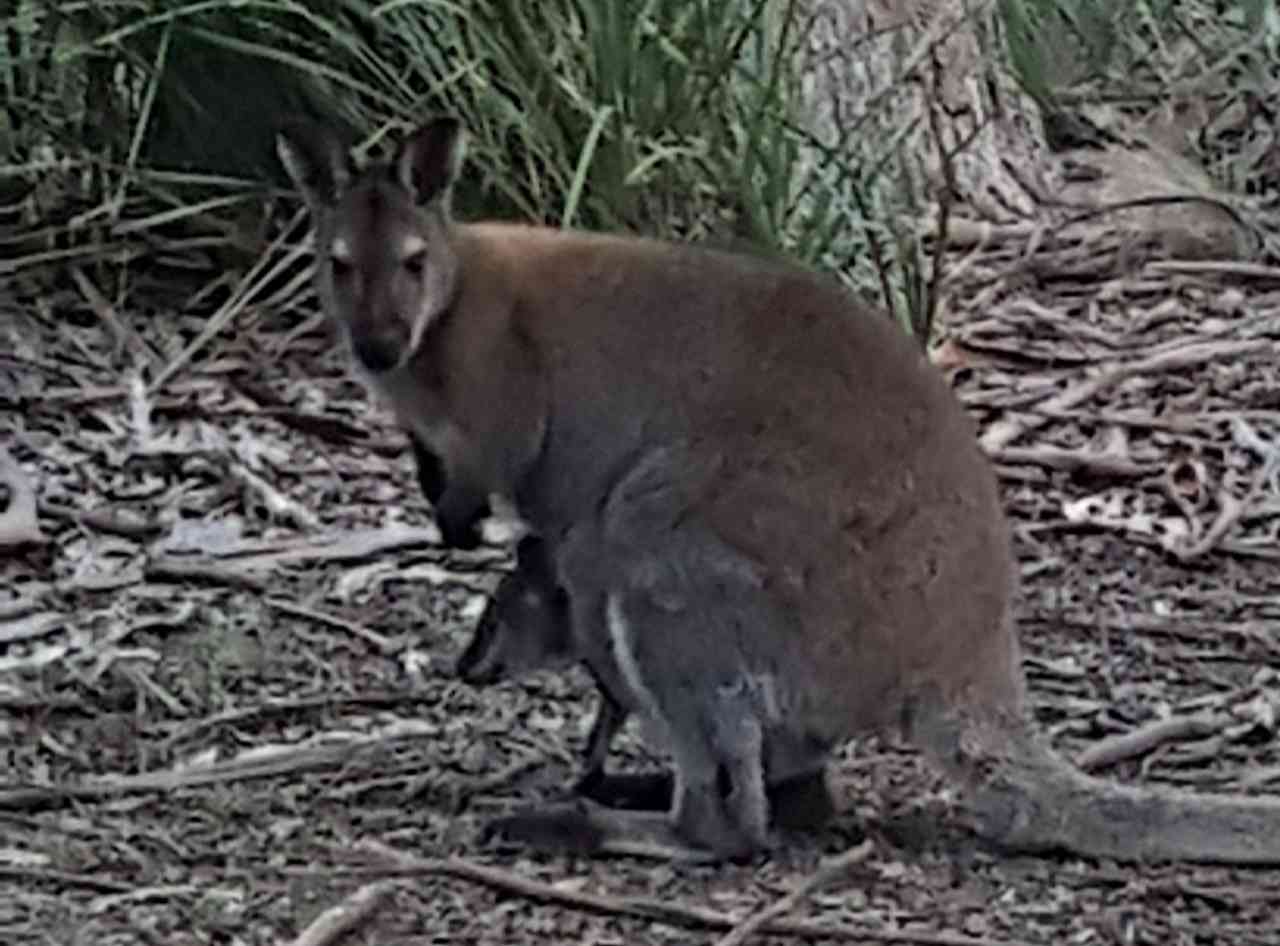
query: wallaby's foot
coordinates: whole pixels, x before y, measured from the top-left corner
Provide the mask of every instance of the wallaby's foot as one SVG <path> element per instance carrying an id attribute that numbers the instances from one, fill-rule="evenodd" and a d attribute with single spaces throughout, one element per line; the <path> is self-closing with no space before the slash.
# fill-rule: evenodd
<path id="1" fill-rule="evenodd" d="M 581 855 L 615 855 L 645 857 L 659 860 L 700 863 L 714 862 L 719 858 L 711 852 L 688 845 L 673 829 L 665 813 L 615 810 L 602 807 L 586 799 L 576 799 L 568 802 L 555 802 L 527 808 L 489 822 L 482 831 L 482 842 L 514 844 L 547 853 L 569 853 Z"/>
<path id="2" fill-rule="evenodd" d="M 426 499 L 434 506 L 438 504 L 447 484 L 443 460 L 425 445 L 415 433 L 409 432 L 409 439 L 414 455 L 417 472 L 417 479 Z"/>
<path id="3" fill-rule="evenodd" d="M 669 811 L 673 797 L 674 781 L 670 772 L 616 773 L 608 774 L 601 770 L 586 772 L 572 789 L 574 793 L 606 807 L 625 810 L 652 811 Z M 823 770 L 790 777 L 767 787 L 773 825 L 784 830 L 814 832 L 826 826 L 836 816 L 837 810 Z"/>
<path id="4" fill-rule="evenodd" d="M 587 854 L 598 853 L 605 839 L 604 831 L 591 819 L 589 811 L 581 801 L 575 799 L 526 808 L 491 820 L 484 826 L 481 836 L 482 842 L 505 842 L 545 852 Z"/>
<path id="5" fill-rule="evenodd" d="M 740 818 L 741 806 L 734 794 L 742 791 L 741 787 L 733 785 L 722 767 L 720 776 L 710 783 L 700 785 L 682 784 L 678 790 L 673 818 L 676 835 L 691 845 L 710 850 L 720 859 L 737 863 L 747 863 L 768 848 L 765 813 L 762 809 L 758 817 L 749 820 Z"/>
<path id="6" fill-rule="evenodd" d="M 672 775 L 668 772 L 622 773 L 606 774 L 603 770 L 597 769 L 585 773 L 574 786 L 574 793 L 602 805 L 613 809 L 666 812 L 670 810 L 672 801 L 674 784 Z"/>
<path id="7" fill-rule="evenodd" d="M 472 550 L 478 547 L 482 540 L 479 525 L 490 513 L 487 496 L 458 485 L 448 485 L 435 508 L 436 521 L 444 544 L 448 547 L 461 550 Z"/>
<path id="8" fill-rule="evenodd" d="M 770 800 L 772 819 L 776 827 L 788 830 L 813 832 L 822 828 L 834 818 L 837 811 L 823 768 L 815 771 L 794 776 L 768 786 L 768 795 Z"/>

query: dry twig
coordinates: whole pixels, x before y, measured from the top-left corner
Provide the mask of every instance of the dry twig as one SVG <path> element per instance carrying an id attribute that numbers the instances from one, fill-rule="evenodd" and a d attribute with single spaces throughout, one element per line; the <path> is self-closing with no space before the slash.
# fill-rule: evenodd
<path id="1" fill-rule="evenodd" d="M 1222 539 L 1256 501 L 1264 488 L 1280 465 L 1280 446 L 1272 450 L 1253 480 L 1244 498 L 1238 500 L 1223 488 L 1218 495 L 1219 513 L 1200 539 L 1188 546 L 1174 549 L 1175 553 L 1184 563 L 1205 554 L 1221 543 Z"/>
<path id="2" fill-rule="evenodd" d="M 375 909 L 392 893 L 396 886 L 391 880 L 367 884 L 359 888 L 343 901 L 322 912 L 288 946 L 329 946 L 372 915 Z"/>
<path id="3" fill-rule="evenodd" d="M 1218 359 L 1241 357 L 1270 350 L 1275 344 L 1266 339 L 1235 342 L 1195 342 L 1166 349 L 1145 358 L 1121 363 L 1072 385 L 1065 390 L 1044 400 L 1043 411 L 1032 408 L 1028 413 L 1005 419 L 990 426 L 980 440 L 989 455 L 996 453 L 1027 433 L 1047 423 L 1053 413 L 1073 408 L 1131 377 L 1190 368 Z"/>
<path id="4" fill-rule="evenodd" d="M 533 900 L 607 915 L 631 917 L 686 928 L 731 931 L 737 922 L 727 914 L 701 907 L 647 897 L 618 897 L 557 886 L 532 879 L 511 871 L 454 857 L 424 859 L 405 854 L 371 839 L 357 843 L 357 849 L 367 852 L 386 862 L 386 866 L 374 869 L 407 874 L 450 876 Z M 846 927 L 773 918 L 764 922 L 757 932 L 858 943 L 875 942 L 924 946 L 1031 946 L 1023 941 L 995 940 L 943 932 Z"/>
<path id="5" fill-rule="evenodd" d="M 0 514 L 0 550 L 27 544 L 39 544 L 47 541 L 38 523 L 35 491 L 22 469 L 4 447 L 0 446 L 0 485 L 6 486 L 9 491 L 8 507 Z"/>
<path id="6" fill-rule="evenodd" d="M 1210 735 L 1219 731 L 1228 720 L 1216 712 L 1203 714 L 1178 716 L 1157 720 L 1127 732 L 1101 740 L 1082 751 L 1075 760 L 1078 767 L 1086 771 L 1094 771 L 1106 768 L 1119 762 L 1142 755 L 1164 743 L 1176 740 Z"/>
<path id="7" fill-rule="evenodd" d="M 384 656 L 392 656 L 405 649 L 405 641 L 403 637 L 389 638 L 355 622 L 327 613 L 310 609 L 278 597 L 268 597 L 266 603 L 281 612 L 345 631 L 353 636 L 363 640 Z"/>
<path id="8" fill-rule="evenodd" d="M 732 929 L 718 942 L 717 946 L 742 946 L 749 938 L 762 930 L 766 925 L 793 910 L 807 897 L 847 873 L 853 866 L 866 860 L 874 850 L 873 842 L 869 839 L 845 852 L 819 869 L 808 879 L 772 904 L 754 913 Z"/>

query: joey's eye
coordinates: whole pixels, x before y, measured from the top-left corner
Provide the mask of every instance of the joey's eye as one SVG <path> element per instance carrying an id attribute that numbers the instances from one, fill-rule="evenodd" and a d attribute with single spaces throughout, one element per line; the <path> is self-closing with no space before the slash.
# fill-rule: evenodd
<path id="1" fill-rule="evenodd" d="M 425 271 L 426 265 L 426 254 L 424 250 L 413 254 L 404 259 L 403 265 L 408 272 L 415 277 L 421 277 Z"/>
<path id="2" fill-rule="evenodd" d="M 331 270 L 335 279 L 344 279 L 351 274 L 353 267 L 349 260 L 335 256 L 331 256 L 330 259 Z"/>

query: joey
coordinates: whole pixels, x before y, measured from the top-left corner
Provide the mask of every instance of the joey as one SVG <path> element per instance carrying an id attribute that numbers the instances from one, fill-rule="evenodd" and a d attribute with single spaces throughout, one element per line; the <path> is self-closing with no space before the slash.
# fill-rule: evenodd
<path id="1" fill-rule="evenodd" d="M 459 678 L 473 685 L 488 685 L 504 679 L 516 679 L 535 671 L 565 667 L 579 660 L 570 627 L 568 594 L 556 581 L 544 541 L 528 536 L 518 544 L 515 570 L 505 575 L 478 621 L 473 637 L 459 658 L 456 669 Z M 659 811 L 670 807 L 671 779 L 666 773 L 606 774 L 605 763 L 613 737 L 624 724 L 628 713 L 606 687 L 598 686 L 599 707 L 587 740 L 584 768 L 572 791 L 607 806 Z"/>
<path id="2" fill-rule="evenodd" d="M 504 679 L 517 679 L 534 671 L 554 669 L 579 661 L 580 653 L 571 627 L 568 594 L 556 581 L 546 542 L 532 537 L 520 541 L 515 569 L 504 577 L 478 622 L 473 637 L 457 662 L 457 674 L 472 685 L 488 685 Z M 654 811 L 669 809 L 674 787 L 669 772 L 606 773 L 605 765 L 612 739 L 630 715 L 622 700 L 614 695 L 598 673 L 595 677 L 600 704 L 587 741 L 584 768 L 572 791 L 607 807 Z M 791 829 L 816 829 L 835 812 L 821 768 L 794 778 L 768 783 L 767 790 L 776 824 Z"/>
<path id="3" fill-rule="evenodd" d="M 819 771 L 831 749 L 857 733 L 897 728 L 962 783 L 983 835 L 1014 850 L 1065 850 L 1116 859 L 1280 863 L 1280 799 L 1120 785 L 1085 775 L 1053 751 L 1029 719 L 1014 618 L 1015 569 L 994 475 L 970 420 L 941 375 L 894 322 L 851 297 L 835 280 L 790 263 L 635 237 L 452 219 L 447 198 L 464 151 L 460 124 L 444 117 L 427 123 L 398 142 L 389 161 L 358 170 L 325 132 L 286 132 L 279 141 L 282 161 L 309 205 L 315 226 L 317 295 L 350 344 L 359 370 L 443 466 L 442 504 L 457 532 L 491 495 L 510 503 L 553 552 L 556 579 L 568 592 L 571 634 L 582 661 L 673 761 L 672 803 L 667 813 L 581 808 L 582 835 L 599 849 L 625 836 L 671 839 L 727 857 L 751 856 L 769 845 L 769 785 Z"/>

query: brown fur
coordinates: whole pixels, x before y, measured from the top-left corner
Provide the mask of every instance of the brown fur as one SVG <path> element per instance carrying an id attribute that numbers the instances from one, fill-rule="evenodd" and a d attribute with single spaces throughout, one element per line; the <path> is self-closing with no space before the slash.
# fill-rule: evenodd
<path id="1" fill-rule="evenodd" d="M 449 181 L 383 177 L 375 170 L 339 192 L 336 204 L 310 197 L 319 222 L 321 296 L 347 329 L 412 337 L 406 326 L 426 327 L 401 362 L 375 379 L 407 426 L 444 459 L 449 488 L 504 495 L 554 548 L 588 660 L 671 740 L 696 816 L 676 805 L 671 823 L 679 836 L 732 856 L 760 848 L 759 824 L 736 822 L 753 779 L 751 753 L 802 764 L 807 747 L 825 749 L 858 732 L 899 726 L 970 786 L 984 833 L 1015 848 L 1061 848 L 1103 857 L 1280 863 L 1280 802 L 1118 787 L 1080 774 L 1048 749 L 1028 726 L 1011 605 L 1013 581 L 1007 530 L 989 464 L 978 448 L 972 424 L 939 375 L 891 321 L 858 305 L 831 280 L 792 266 L 648 240 L 499 224 L 454 224 L 436 201 Z M 324 253 L 337 232 L 354 245 L 376 291 L 406 230 L 424 237 L 445 268 L 421 282 L 447 291 L 381 307 L 326 291 Z M 440 166 L 441 131 L 429 125 L 406 144 L 394 166 Z M 584 816 L 584 833 L 598 838 L 622 829 L 615 813 Z M 608 633 L 576 616 L 607 607 L 613 619 Z M 724 821 L 707 839 L 698 834 L 707 819 Z M 292 161 L 323 175 L 323 160 L 300 159 Z M 727 765 L 729 789 L 715 789 Z"/>

